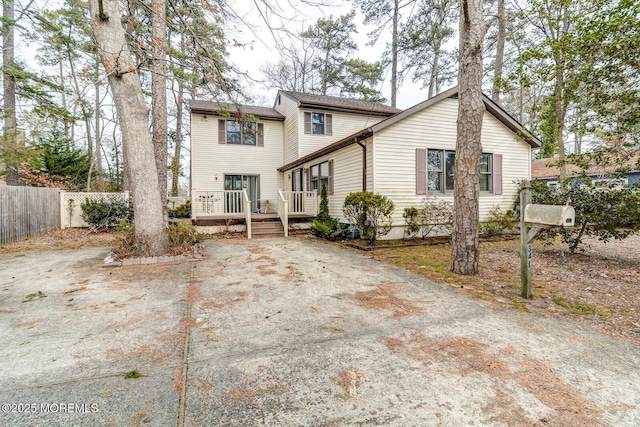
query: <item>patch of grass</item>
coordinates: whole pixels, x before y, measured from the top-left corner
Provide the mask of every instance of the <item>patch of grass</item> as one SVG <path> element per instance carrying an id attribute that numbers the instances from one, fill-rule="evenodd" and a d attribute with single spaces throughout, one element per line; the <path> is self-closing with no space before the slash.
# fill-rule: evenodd
<path id="1" fill-rule="evenodd" d="M 600 309 L 597 305 L 588 303 L 572 303 L 568 302 L 563 298 L 554 295 L 553 300 L 555 304 L 560 306 L 569 310 L 571 314 L 576 315 L 581 315 L 585 316 L 590 315 L 596 315 L 603 319 L 605 319 L 610 315 L 606 309 Z"/>
<path id="2" fill-rule="evenodd" d="M 513 308 L 520 311 L 528 312 L 530 311 L 528 307 L 525 302 L 521 299 L 516 297 L 511 297 L 510 299 L 513 305 Z"/>
<path id="3" fill-rule="evenodd" d="M 110 300 L 112 301 L 109 301 L 110 304 L 116 304 L 116 301 Z"/>
<path id="4" fill-rule="evenodd" d="M 141 373 L 137 370 L 133 370 L 126 373 L 124 378 L 126 379 L 130 379 L 137 378 L 141 377 Z"/>
<path id="5" fill-rule="evenodd" d="M 23 253 L 18 253 L 20 254 L 16 254 L 15 257 L 23 257 L 26 255 Z"/>
<path id="6" fill-rule="evenodd" d="M 39 296 L 39 294 L 37 293 L 30 293 L 25 296 L 25 297 L 22 301 L 23 303 L 30 302 L 35 298 Z"/>

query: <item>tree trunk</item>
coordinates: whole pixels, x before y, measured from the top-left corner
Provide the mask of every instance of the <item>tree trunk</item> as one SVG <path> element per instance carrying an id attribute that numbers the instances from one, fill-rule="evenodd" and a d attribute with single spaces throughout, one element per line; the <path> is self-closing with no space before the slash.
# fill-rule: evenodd
<path id="1" fill-rule="evenodd" d="M 392 37 L 392 59 L 391 82 L 391 106 L 395 108 L 397 101 L 397 82 L 398 50 L 398 32 L 399 10 L 399 0 L 394 0 L 393 20 Z"/>
<path id="2" fill-rule="evenodd" d="M 437 90 L 437 85 L 439 68 L 440 48 L 436 49 L 435 48 L 433 62 L 431 72 L 428 93 L 428 98 L 432 98 Z"/>
<path id="3" fill-rule="evenodd" d="M 68 106 L 66 92 L 64 62 L 64 53 L 61 48 L 58 48 L 59 74 L 59 83 L 62 89 L 60 92 L 61 98 L 62 107 L 65 111 L 69 111 Z M 64 134 L 67 139 L 72 140 L 72 136 L 70 133 L 70 122 L 67 118 L 64 121 Z"/>
<path id="4" fill-rule="evenodd" d="M 497 103 L 500 101 L 500 88 L 503 72 L 504 50 L 506 35 L 506 23 L 505 0 L 498 0 L 498 29 L 496 55 L 494 65 L 494 75 L 492 93 L 492 100 Z"/>
<path id="5" fill-rule="evenodd" d="M 183 83 L 181 79 L 178 83 L 178 93 L 176 101 L 176 107 L 177 111 L 176 118 L 176 131 L 174 153 L 171 165 L 172 177 L 171 196 L 176 197 L 179 195 L 179 181 L 181 165 L 180 161 L 182 141 L 182 126 L 183 114 L 184 92 Z"/>
<path id="6" fill-rule="evenodd" d="M 15 142 L 16 136 L 17 120 L 15 112 L 16 106 L 16 93 L 15 78 L 9 71 L 13 69 L 15 56 L 14 51 L 14 2 L 11 0 L 3 0 L 3 22 L 2 26 L 3 36 L 3 84 L 4 92 L 3 111 L 4 117 L 3 150 L 11 150 Z"/>
<path id="7" fill-rule="evenodd" d="M 461 0 L 460 65 L 458 78 L 459 90 L 459 103 L 457 125 L 457 138 L 454 181 L 454 219 L 452 239 L 452 259 L 450 270 L 455 273 L 469 275 L 478 273 L 479 248 L 479 193 L 480 157 L 482 152 L 481 137 L 482 124 L 485 107 L 483 102 L 481 89 L 482 81 L 482 44 L 486 27 L 483 21 L 483 0 Z"/>
<path id="8" fill-rule="evenodd" d="M 102 150 L 102 129 L 100 97 L 99 61 L 96 61 L 95 68 L 95 113 L 94 111 L 95 119 L 95 159 L 96 171 L 98 174 L 98 182 L 102 188 L 103 182 L 103 178 L 102 171 L 103 173 Z M 100 191 L 105 191 L 101 189 Z"/>
<path id="9" fill-rule="evenodd" d="M 148 127 L 148 111 L 143 94 L 140 79 L 124 34 L 118 2 L 114 0 L 89 0 L 89 6 L 93 30 L 102 62 L 107 74 L 122 131 L 124 158 L 127 164 L 134 209 L 136 245 L 139 255 L 159 255 L 167 252 L 168 244 L 162 214 L 163 204 L 160 198 L 157 173 L 151 136 Z"/>
<path id="10" fill-rule="evenodd" d="M 167 77 L 166 56 L 166 5 L 165 0 L 153 0 L 152 31 L 152 116 L 153 142 L 155 159 L 158 176 L 158 184 L 160 197 L 163 204 L 163 222 L 168 225 L 167 184 L 167 158 L 168 154 L 167 139 L 167 116 L 166 81 Z"/>
<path id="11" fill-rule="evenodd" d="M 556 66 L 555 87 L 554 93 L 555 111 L 555 124 L 554 128 L 555 132 L 556 142 L 558 150 L 558 160 L 560 161 L 559 172 L 560 179 L 563 180 L 566 178 L 566 166 L 564 162 L 566 155 L 563 136 L 565 113 L 565 104 L 564 100 L 565 96 L 564 83 L 564 66 L 561 57 Z"/>

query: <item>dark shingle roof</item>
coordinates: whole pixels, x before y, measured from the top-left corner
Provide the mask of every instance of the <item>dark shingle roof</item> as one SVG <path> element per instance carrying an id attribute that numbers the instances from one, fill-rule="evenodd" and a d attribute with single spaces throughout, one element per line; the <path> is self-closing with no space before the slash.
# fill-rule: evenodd
<path id="1" fill-rule="evenodd" d="M 392 107 L 379 102 L 366 101 L 364 100 L 323 95 L 280 90 L 279 93 L 287 96 L 297 101 L 300 107 L 317 107 L 336 110 L 369 113 L 375 113 L 381 115 L 392 115 L 400 112 L 403 110 Z"/>
<path id="2" fill-rule="evenodd" d="M 219 114 L 227 112 L 233 116 L 238 115 L 238 107 L 243 114 L 250 114 L 263 119 L 284 120 L 284 116 L 273 108 L 247 105 L 240 105 L 207 101 L 195 100 L 190 100 L 189 105 L 192 112 Z"/>

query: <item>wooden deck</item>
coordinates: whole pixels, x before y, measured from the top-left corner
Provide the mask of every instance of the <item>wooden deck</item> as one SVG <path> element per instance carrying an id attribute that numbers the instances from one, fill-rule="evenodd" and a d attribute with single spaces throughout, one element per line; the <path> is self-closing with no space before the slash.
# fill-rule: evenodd
<path id="1" fill-rule="evenodd" d="M 245 224 L 245 218 L 244 214 L 226 214 L 222 215 L 199 215 L 196 219 L 192 220 L 192 224 L 200 226 L 234 225 Z M 251 218 L 252 222 L 266 222 L 279 220 L 278 214 L 274 213 L 265 214 L 259 213 L 252 213 Z M 290 223 L 309 222 L 314 216 L 306 214 L 294 213 L 290 213 L 288 217 Z"/>

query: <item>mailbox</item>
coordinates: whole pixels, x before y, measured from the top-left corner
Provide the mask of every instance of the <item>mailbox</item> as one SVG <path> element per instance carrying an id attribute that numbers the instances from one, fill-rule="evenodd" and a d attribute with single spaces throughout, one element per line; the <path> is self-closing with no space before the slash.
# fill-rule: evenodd
<path id="1" fill-rule="evenodd" d="M 573 227 L 575 222 L 575 211 L 572 206 L 558 205 L 551 205 L 529 204 L 525 207 L 524 218 L 525 223 L 535 225 L 555 226 L 566 227 Z"/>

